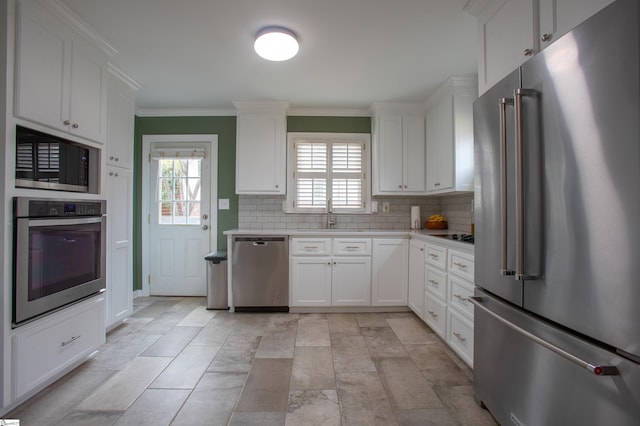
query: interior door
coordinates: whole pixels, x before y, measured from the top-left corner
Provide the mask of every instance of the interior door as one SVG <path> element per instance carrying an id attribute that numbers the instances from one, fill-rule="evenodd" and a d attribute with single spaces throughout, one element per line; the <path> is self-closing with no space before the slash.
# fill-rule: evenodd
<path id="1" fill-rule="evenodd" d="M 149 187 L 149 272 L 149 291 L 151 295 L 206 296 L 206 263 L 202 258 L 211 251 L 210 201 L 211 169 L 210 144 L 199 143 L 172 145 L 168 143 L 152 143 L 150 148 Z"/>

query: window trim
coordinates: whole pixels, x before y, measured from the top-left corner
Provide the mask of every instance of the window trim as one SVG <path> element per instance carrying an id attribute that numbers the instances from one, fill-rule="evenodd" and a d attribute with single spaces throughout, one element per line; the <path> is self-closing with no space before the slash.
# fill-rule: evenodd
<path id="1" fill-rule="evenodd" d="M 296 192 L 295 180 L 294 176 L 295 170 L 295 143 L 304 140 L 313 140 L 330 143 L 338 140 L 362 143 L 364 147 L 362 166 L 364 176 L 363 187 L 363 195 L 364 207 L 358 209 L 348 208 L 333 208 L 332 212 L 336 214 L 371 214 L 371 135 L 368 133 L 353 133 L 303 132 L 289 132 L 287 135 L 287 194 L 285 204 L 285 213 L 312 214 L 322 214 L 326 213 L 326 207 L 320 208 L 302 208 L 294 207 L 294 203 Z"/>

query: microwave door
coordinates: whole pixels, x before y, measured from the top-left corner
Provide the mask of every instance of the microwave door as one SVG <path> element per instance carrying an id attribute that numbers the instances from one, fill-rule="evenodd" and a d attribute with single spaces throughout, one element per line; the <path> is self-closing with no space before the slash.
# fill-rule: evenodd
<path id="1" fill-rule="evenodd" d="M 475 277 L 476 285 L 516 305 L 522 305 L 522 283 L 516 280 L 514 275 L 516 267 L 515 248 L 515 151 L 514 136 L 515 130 L 513 98 L 514 90 L 519 87 L 520 76 L 517 69 L 474 102 L 475 177 L 476 189 L 474 220 L 476 225 L 475 251 L 476 261 Z"/>

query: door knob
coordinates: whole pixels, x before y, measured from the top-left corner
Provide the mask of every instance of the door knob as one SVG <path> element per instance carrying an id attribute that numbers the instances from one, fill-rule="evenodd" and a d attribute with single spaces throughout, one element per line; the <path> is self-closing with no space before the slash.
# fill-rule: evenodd
<path id="1" fill-rule="evenodd" d="M 202 230 L 208 230 L 209 226 L 208 228 L 208 224 L 207 226 L 206 224 L 202 226 Z"/>

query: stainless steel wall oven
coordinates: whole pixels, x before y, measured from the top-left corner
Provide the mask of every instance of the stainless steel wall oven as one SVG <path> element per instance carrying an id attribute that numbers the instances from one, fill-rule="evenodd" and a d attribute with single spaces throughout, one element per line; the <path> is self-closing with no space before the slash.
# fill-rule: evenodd
<path id="1" fill-rule="evenodd" d="M 98 200 L 69 200 L 28 198 L 16 197 L 14 201 L 14 259 L 13 282 L 13 327 L 18 326 L 26 322 L 98 293 L 105 290 L 106 212 L 106 201 Z"/>

